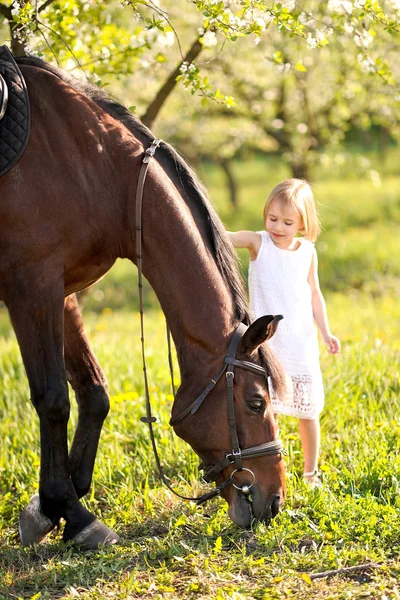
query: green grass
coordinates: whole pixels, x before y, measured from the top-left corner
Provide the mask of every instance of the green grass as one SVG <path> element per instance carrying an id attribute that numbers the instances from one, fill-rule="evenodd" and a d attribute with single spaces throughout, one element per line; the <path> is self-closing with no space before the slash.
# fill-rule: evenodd
<path id="1" fill-rule="evenodd" d="M 342 355 L 333 358 L 321 347 L 321 359 L 326 391 L 326 406 L 321 418 L 322 432 L 321 469 L 325 478 L 322 489 L 310 491 L 301 480 L 302 458 L 296 420 L 282 418 L 279 423 L 287 451 L 288 497 L 284 512 L 268 527 L 259 523 L 252 531 L 241 531 L 229 521 L 226 504 L 221 499 L 199 509 L 172 496 L 157 479 L 146 427 L 140 420 L 144 409 L 135 267 L 123 260 L 83 298 L 86 327 L 93 346 L 110 382 L 111 411 L 103 430 L 91 491 L 84 503 L 122 536 L 120 546 L 84 553 L 62 543 L 59 532 L 52 533 L 47 544 L 24 550 L 20 547 L 17 534 L 18 515 L 38 486 L 39 452 L 38 418 L 30 403 L 28 387 L 17 345 L 4 309 L 0 309 L 0 598 L 45 599 L 151 598 L 318 599 L 399 598 L 400 554 L 400 429 L 399 414 L 400 304 L 394 300 L 399 289 L 398 241 L 400 217 L 400 178 L 394 175 L 392 162 L 380 187 L 374 187 L 369 179 L 349 176 L 339 181 L 321 177 L 313 183 L 325 229 L 318 243 L 321 281 L 327 300 L 332 332 L 342 340 Z M 163 317 L 157 309 L 153 292 L 146 291 L 146 343 L 153 404 L 160 421 L 155 430 L 166 473 L 185 495 L 195 494 L 202 490 L 197 478 L 197 458 L 186 444 L 174 436 L 168 424 L 172 400 L 170 391 Z M 241 205 L 236 214 L 231 211 L 218 169 L 210 168 L 203 174 L 226 227 L 262 229 L 262 205 L 270 188 L 288 175 L 281 163 L 259 160 L 236 167 L 242 190 Z M 312 581 L 308 574 L 372 561 L 380 563 L 379 569 Z M 76 424 L 76 406 L 72 400 L 70 439 Z M 244 272 L 249 258 L 242 253 Z"/>
<path id="2" fill-rule="evenodd" d="M 46 545 L 23 551 L 19 545 L 16 532 L 17 515 L 37 487 L 39 459 L 37 416 L 29 403 L 27 385 L 13 333 L 1 338 L 0 349 L 0 598 L 30 598 L 40 591 L 40 598 L 125 598 L 129 597 L 180 598 L 341 598 L 382 597 L 396 598 L 396 578 L 399 573 L 400 531 L 399 519 L 400 445 L 398 364 L 400 353 L 400 307 L 394 302 L 353 293 L 347 297 L 339 293 L 328 298 L 333 331 L 343 340 L 343 351 L 340 357 L 331 357 L 322 349 L 321 358 L 326 386 L 326 408 L 322 417 L 322 443 L 321 468 L 325 478 L 322 490 L 310 491 L 301 480 L 301 452 L 295 419 L 281 419 L 282 434 L 288 453 L 288 498 L 284 512 L 268 527 L 259 524 L 250 533 L 239 530 L 228 519 L 224 502 L 217 499 L 201 510 L 172 496 L 156 479 L 146 427 L 139 420 L 144 411 L 140 356 L 138 315 L 106 312 L 100 316 L 87 315 L 89 337 L 109 379 L 112 409 L 104 427 L 92 489 L 86 505 L 122 535 L 122 544 L 115 548 L 83 553 L 61 543 L 59 534 L 53 534 Z M 187 445 L 175 437 L 168 425 L 171 403 L 162 314 L 155 312 L 147 315 L 147 348 L 152 397 L 160 423 L 156 427 L 159 446 L 167 473 L 185 494 L 198 493 L 197 460 Z M 304 573 L 317 572 L 369 561 L 382 562 L 384 566 L 375 572 L 351 577 L 310 583 Z M 70 435 L 76 422 L 76 412 L 73 408 Z"/>

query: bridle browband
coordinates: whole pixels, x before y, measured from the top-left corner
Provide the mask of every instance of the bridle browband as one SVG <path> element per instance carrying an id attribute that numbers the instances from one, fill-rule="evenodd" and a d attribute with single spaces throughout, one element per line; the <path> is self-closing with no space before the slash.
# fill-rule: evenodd
<path id="1" fill-rule="evenodd" d="M 223 367 L 217 375 L 194 401 L 176 417 L 170 420 L 172 427 L 180 422 L 190 414 L 194 415 L 199 409 L 208 395 L 225 373 L 228 399 L 228 420 L 232 451 L 215 465 L 202 467 L 204 471 L 203 480 L 208 483 L 214 482 L 229 465 L 234 465 L 234 469 L 228 478 L 210 492 L 198 497 L 186 497 L 176 492 L 172 487 L 164 474 L 157 450 L 153 428 L 156 418 L 152 416 L 144 348 L 143 289 L 142 252 L 142 204 L 144 185 L 150 161 L 162 140 L 154 139 L 149 148 L 146 149 L 139 175 L 136 197 L 136 251 L 138 274 L 142 354 L 145 389 L 146 415 L 140 420 L 148 424 L 153 451 L 160 478 L 170 491 L 182 499 L 194 501 L 199 505 L 218 495 L 226 488 L 231 485 L 240 490 L 247 495 L 255 481 L 255 476 L 251 470 L 243 466 L 243 461 L 247 459 L 270 455 L 284 454 L 281 440 L 276 440 L 241 450 L 237 432 L 234 405 L 234 371 L 235 367 L 243 368 L 267 379 L 269 373 L 262 367 L 249 361 L 238 360 L 236 356 L 240 341 L 248 326 L 241 322 L 234 332 L 229 344 Z M 235 484 L 234 474 L 241 471 L 245 471 L 251 474 L 252 480 L 249 485 L 245 484 L 240 487 Z"/>

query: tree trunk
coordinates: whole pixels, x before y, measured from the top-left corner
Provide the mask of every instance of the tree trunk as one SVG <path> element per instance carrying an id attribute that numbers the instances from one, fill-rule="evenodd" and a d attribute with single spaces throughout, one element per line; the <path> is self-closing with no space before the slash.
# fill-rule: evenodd
<path id="1" fill-rule="evenodd" d="M 231 204 L 235 210 L 238 208 L 238 187 L 233 173 L 232 166 L 232 161 L 227 159 L 220 159 L 219 163 L 225 174 L 227 180 L 229 192 L 229 196 Z"/>
<path id="2" fill-rule="evenodd" d="M 25 49 L 27 42 L 27 38 L 20 26 L 16 26 L 13 17 L 11 10 L 13 5 L 7 6 L 3 4 L 0 4 L 0 14 L 3 15 L 8 22 L 8 25 L 10 30 L 11 46 L 11 51 L 14 56 L 23 56 L 25 53 Z M 26 0 L 21 0 L 20 5 L 22 6 L 26 4 Z"/>
<path id="3" fill-rule="evenodd" d="M 300 163 L 289 163 L 293 178 L 304 179 L 308 181 L 309 181 L 310 177 L 310 174 L 309 165 L 304 161 Z"/>

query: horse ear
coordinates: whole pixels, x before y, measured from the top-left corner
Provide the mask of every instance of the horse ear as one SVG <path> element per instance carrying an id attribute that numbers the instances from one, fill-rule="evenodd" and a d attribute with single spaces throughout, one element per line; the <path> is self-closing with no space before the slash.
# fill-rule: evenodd
<path id="1" fill-rule="evenodd" d="M 259 318 L 251 324 L 243 336 L 241 343 L 241 351 L 246 354 L 250 354 L 261 344 L 272 337 L 276 331 L 280 320 L 284 317 L 281 315 L 267 315 Z"/>

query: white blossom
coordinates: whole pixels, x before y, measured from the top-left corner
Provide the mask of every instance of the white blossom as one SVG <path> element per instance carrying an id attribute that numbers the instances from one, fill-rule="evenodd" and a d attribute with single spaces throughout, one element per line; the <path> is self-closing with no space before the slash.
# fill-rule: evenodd
<path id="1" fill-rule="evenodd" d="M 311 13 L 302 12 L 299 16 L 298 18 L 299 22 L 305 26 L 310 26 L 313 24 L 314 20 L 313 14 L 310 12 Z"/>
<path id="2" fill-rule="evenodd" d="M 308 33 L 306 40 L 307 46 L 311 49 L 316 48 L 318 43 L 316 38 L 311 35 L 311 33 Z"/>
<path id="3" fill-rule="evenodd" d="M 202 43 L 205 48 L 210 48 L 217 45 L 217 38 L 215 33 L 211 31 L 207 31 L 204 35 L 202 39 Z"/>
<path id="4" fill-rule="evenodd" d="M 357 57 L 363 71 L 367 73 L 373 72 L 375 68 L 375 64 L 373 60 L 368 56 L 362 54 L 358 54 Z"/>
<path id="5" fill-rule="evenodd" d="M 373 37 L 368 31 L 364 30 L 361 32 L 357 32 L 354 37 L 354 40 L 357 46 L 366 48 L 372 43 L 374 38 Z"/>
<path id="6" fill-rule="evenodd" d="M 261 29 L 262 30 L 264 30 L 266 26 L 265 20 L 263 18 L 259 17 L 258 17 L 254 19 L 254 23 L 258 25 Z"/>
<path id="7" fill-rule="evenodd" d="M 343 25 L 344 30 L 347 34 L 351 34 L 354 30 L 354 26 L 350 23 L 349 22 L 345 22 Z"/>
<path id="8" fill-rule="evenodd" d="M 290 11 L 292 11 L 296 8 L 296 4 L 295 0 L 281 0 L 281 2 L 282 6 L 286 8 Z"/>
<path id="9" fill-rule="evenodd" d="M 162 47 L 170 47 L 174 44 L 175 40 L 175 36 L 173 31 L 168 31 L 164 33 L 159 35 L 158 34 L 157 40 L 158 44 Z"/>
<path id="10" fill-rule="evenodd" d="M 348 15 L 352 14 L 353 10 L 353 3 L 349 0 L 328 0 L 328 9 L 330 12 L 342 14 L 348 14 Z"/>

